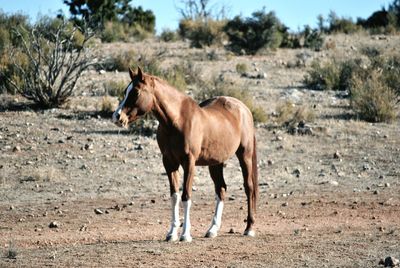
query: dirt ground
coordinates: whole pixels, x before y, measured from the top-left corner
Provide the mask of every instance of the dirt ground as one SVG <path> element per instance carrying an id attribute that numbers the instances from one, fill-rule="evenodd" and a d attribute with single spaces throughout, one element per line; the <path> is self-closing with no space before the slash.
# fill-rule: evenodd
<path id="1" fill-rule="evenodd" d="M 278 104 L 290 100 L 297 105 L 311 106 L 317 118 L 311 123 L 313 135 L 293 135 L 270 123 L 257 125 L 260 196 L 257 210 L 256 237 L 250 238 L 242 236 L 245 227 L 246 201 L 240 169 L 235 158 L 227 162 L 224 170 L 228 191 L 221 230 L 218 237 L 211 239 L 203 238 L 212 218 L 214 206 L 213 185 L 206 167 L 197 168 L 191 215 L 193 243 L 168 243 L 164 241 L 169 226 L 170 206 L 168 183 L 161 161 L 161 156 L 154 138 L 133 134 L 117 127 L 97 113 L 105 80 L 128 79 L 127 74 L 109 72 L 103 75 L 91 70 L 85 74 L 72 101 L 66 108 L 38 111 L 7 103 L 24 101 L 14 96 L 1 96 L 0 131 L 0 267 L 166 267 L 170 266 L 191 267 L 378 267 L 380 260 L 389 256 L 400 258 L 400 124 L 398 120 L 392 124 L 375 124 L 359 121 L 352 116 L 347 99 L 333 92 L 317 92 L 304 89 L 301 82 L 307 68 L 287 67 L 302 55 L 306 55 L 306 67 L 313 58 L 323 60 L 330 56 L 347 57 L 356 55 L 363 46 L 374 46 L 391 53 L 400 41 L 400 37 L 380 38 L 365 36 L 339 36 L 329 37 L 336 43 L 336 49 L 314 52 L 306 50 L 280 50 L 256 57 L 248 56 L 234 57 L 217 49 L 190 49 L 186 43 L 168 44 L 146 41 L 138 45 L 121 44 L 105 45 L 101 48 L 107 51 L 113 46 L 113 50 L 146 48 L 148 53 L 156 54 L 163 51 L 165 65 L 191 57 L 204 76 L 222 74 L 247 87 L 258 104 L 262 105 L 268 114 L 272 114 Z M 266 72 L 266 79 L 255 79 L 240 77 L 235 70 L 236 63 L 245 63 L 256 71 Z M 205 57 L 210 51 L 218 56 L 211 61 Z"/>

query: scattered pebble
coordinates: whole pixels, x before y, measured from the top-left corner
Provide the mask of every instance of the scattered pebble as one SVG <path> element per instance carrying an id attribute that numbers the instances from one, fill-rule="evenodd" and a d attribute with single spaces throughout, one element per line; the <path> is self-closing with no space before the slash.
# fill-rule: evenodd
<path id="1" fill-rule="evenodd" d="M 228 233 L 233 234 L 235 233 L 234 229 L 232 228 L 231 227 Z"/>
<path id="2" fill-rule="evenodd" d="M 51 223 L 50 221 L 49 228 L 59 228 L 60 227 L 60 223 L 56 221 L 52 221 Z"/>
<path id="3" fill-rule="evenodd" d="M 98 214 L 99 215 L 104 213 L 101 209 L 95 208 L 97 209 L 94 209 L 95 214 Z"/>

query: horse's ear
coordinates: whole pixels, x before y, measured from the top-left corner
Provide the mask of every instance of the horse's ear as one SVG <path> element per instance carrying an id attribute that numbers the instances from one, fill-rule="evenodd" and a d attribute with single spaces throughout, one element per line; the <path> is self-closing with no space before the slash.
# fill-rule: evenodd
<path id="1" fill-rule="evenodd" d="M 139 81 L 143 81 L 143 73 L 140 67 L 138 65 L 137 75 L 139 79 Z"/>
<path id="2" fill-rule="evenodd" d="M 129 74 L 132 81 L 134 80 L 135 75 L 132 69 L 130 67 L 129 70 Z"/>

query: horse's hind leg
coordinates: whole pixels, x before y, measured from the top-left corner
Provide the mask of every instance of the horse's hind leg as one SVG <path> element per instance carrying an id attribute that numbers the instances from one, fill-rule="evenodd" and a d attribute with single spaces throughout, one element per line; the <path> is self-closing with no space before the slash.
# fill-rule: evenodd
<path id="1" fill-rule="evenodd" d="M 208 237 L 216 237 L 221 225 L 223 206 L 224 208 L 224 201 L 226 189 L 226 185 L 223 176 L 223 164 L 213 166 L 209 166 L 210 175 L 214 182 L 216 195 L 216 206 L 214 215 L 212 221 L 211 226 L 207 232 L 205 236 Z"/>
<path id="2" fill-rule="evenodd" d="M 255 214 L 257 194 L 257 176 L 255 152 L 255 145 L 254 148 L 246 148 L 240 147 L 236 153 L 239 160 L 243 175 L 244 179 L 244 186 L 247 198 L 248 209 L 247 224 L 244 235 L 251 236 L 255 236 L 255 233 L 253 229 L 253 226 L 255 222 Z"/>

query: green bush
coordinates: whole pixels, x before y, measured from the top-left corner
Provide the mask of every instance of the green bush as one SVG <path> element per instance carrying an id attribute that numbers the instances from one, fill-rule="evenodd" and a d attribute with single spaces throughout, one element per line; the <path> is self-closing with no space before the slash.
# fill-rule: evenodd
<path id="1" fill-rule="evenodd" d="M 312 49 L 316 51 L 320 51 L 323 45 L 324 41 L 324 39 L 320 31 L 319 31 L 315 29 L 314 30 L 312 29 L 308 26 L 306 26 L 303 33 L 304 37 L 304 47 Z"/>
<path id="2" fill-rule="evenodd" d="M 225 37 L 223 30 L 227 22 L 223 20 L 203 19 L 182 19 L 179 23 L 179 35 L 184 39 L 190 40 L 192 47 L 200 48 L 213 45 L 221 45 Z"/>
<path id="3" fill-rule="evenodd" d="M 224 30 L 229 38 L 230 43 L 228 48 L 239 55 L 243 52 L 247 54 L 256 54 L 260 49 L 267 48 L 276 48 L 280 47 L 284 40 L 284 38 L 287 34 L 287 27 L 283 25 L 273 12 L 266 13 L 264 9 L 259 11 L 254 12 L 252 16 L 244 19 L 239 16 L 237 16 L 228 22 L 225 27 Z"/>
<path id="4" fill-rule="evenodd" d="M 342 33 L 349 34 L 354 33 L 361 30 L 363 28 L 361 27 L 362 26 L 355 24 L 351 18 L 343 18 L 345 17 L 340 18 L 337 16 L 335 12 L 331 12 L 329 15 L 328 23 L 329 21 L 328 32 L 331 33 Z"/>
<path id="5" fill-rule="evenodd" d="M 163 29 L 160 35 L 160 39 L 165 42 L 173 42 L 178 40 L 177 32 L 169 29 Z"/>
<path id="6" fill-rule="evenodd" d="M 375 70 L 373 70 L 367 78 L 355 76 L 352 78 L 351 95 L 351 107 L 359 118 L 371 122 L 392 122 L 396 117 L 396 111 L 397 97 L 395 92 L 385 83 L 385 79 L 382 74 Z"/>
<path id="7" fill-rule="evenodd" d="M 313 61 L 311 65 L 311 69 L 307 73 L 303 81 L 307 88 L 314 90 L 339 90 L 340 78 L 340 70 L 337 63 L 335 61 L 329 62 L 323 65 L 318 61 Z"/>
<path id="8" fill-rule="evenodd" d="M 236 70 L 241 76 L 245 75 L 248 71 L 248 68 L 247 64 L 243 63 L 239 63 L 237 64 L 236 65 Z"/>

